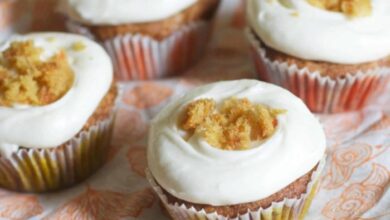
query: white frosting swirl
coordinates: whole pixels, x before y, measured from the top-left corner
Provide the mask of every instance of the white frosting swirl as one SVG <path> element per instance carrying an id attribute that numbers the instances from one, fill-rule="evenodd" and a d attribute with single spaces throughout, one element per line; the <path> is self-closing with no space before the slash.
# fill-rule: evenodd
<path id="1" fill-rule="evenodd" d="M 280 190 L 308 172 L 319 162 L 324 155 L 325 147 L 325 135 L 319 122 L 309 111 L 302 101 L 289 92 L 277 86 L 253 80 L 239 80 L 214 83 L 194 90 L 183 97 L 171 103 L 156 116 L 151 125 L 147 155 L 149 168 L 154 177 L 161 186 L 171 194 L 178 198 L 194 203 L 217 205 L 229 205 L 255 201 L 262 199 Z M 278 116 L 278 126 L 274 135 L 262 143 L 255 143 L 252 149 L 241 151 L 225 151 L 211 146 L 203 139 L 196 135 L 190 138 L 188 142 L 183 139 L 183 132 L 178 126 L 178 118 L 189 102 L 199 99 L 206 98 L 213 98 L 219 103 L 232 96 L 239 98 L 247 98 L 253 103 L 262 103 L 274 108 L 286 109 L 287 113 Z"/>
<path id="2" fill-rule="evenodd" d="M 100 25 L 114 25 L 130 23 L 148 22 L 155 21 L 167 18 L 193 5 L 198 0 L 98 0 L 59 0 L 58 10 L 67 15 L 71 18 L 82 23 Z"/>
<path id="3" fill-rule="evenodd" d="M 35 45 L 44 49 L 41 59 L 43 60 L 47 59 L 56 53 L 61 49 L 65 49 L 67 53 L 69 63 L 75 75 L 75 79 L 74 83 L 70 89 L 62 98 L 55 102 L 45 106 L 26 106 L 0 107 L 0 150 L 4 155 L 9 155 L 20 146 L 31 148 L 48 148 L 57 146 L 62 144 L 69 140 L 79 132 L 98 106 L 100 102 L 110 88 L 113 78 L 113 68 L 109 57 L 102 47 L 88 39 L 77 35 L 57 33 L 38 33 L 22 36 L 18 36 L 13 38 L 1 48 L 1 52 L 5 50 L 9 47 L 9 43 L 13 41 L 18 41 L 33 40 Z M 86 46 L 83 50 L 77 51 L 72 49 L 73 44 L 81 42 Z"/>
<path id="4" fill-rule="evenodd" d="M 366 17 L 350 18 L 341 13 L 324 10 L 313 6 L 305 0 L 248 0 L 247 7 L 249 23 L 265 44 L 272 48 L 285 53 L 302 59 L 324 61 L 343 64 L 354 64 L 378 60 L 390 55 L 390 0 L 372 0 L 373 11 L 371 16 Z"/>

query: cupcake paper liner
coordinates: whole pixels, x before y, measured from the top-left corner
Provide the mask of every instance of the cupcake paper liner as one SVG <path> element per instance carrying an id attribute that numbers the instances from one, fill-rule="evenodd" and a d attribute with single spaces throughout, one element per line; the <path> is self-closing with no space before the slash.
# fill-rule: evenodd
<path id="1" fill-rule="evenodd" d="M 96 124 L 86 131 L 81 132 L 64 146 L 48 149 L 33 149 L 21 148 L 9 157 L 0 156 L 0 187 L 16 191 L 25 192 L 47 192 L 62 189 L 73 185 L 87 178 L 105 163 L 112 133 L 115 115 L 113 111 L 111 116 L 107 119 Z"/>
<path id="2" fill-rule="evenodd" d="M 146 80 L 167 77 L 165 76 L 176 75 L 182 73 L 199 59 L 205 50 L 212 31 L 212 21 L 208 22 L 195 22 L 181 28 L 168 37 L 159 41 L 147 36 L 139 34 L 128 34 L 122 35 L 100 42 L 105 48 L 112 58 L 115 68 L 116 78 L 121 81 L 132 80 Z M 76 33 L 95 39 L 94 35 L 90 32 L 88 28 L 78 23 L 72 21 L 68 21 L 67 26 L 70 31 Z"/>
<path id="3" fill-rule="evenodd" d="M 307 213 L 311 203 L 317 191 L 322 170 L 323 170 L 326 162 L 326 157 L 324 157 L 319 163 L 316 170 L 312 173 L 311 179 L 306 189 L 306 193 L 302 194 L 299 198 L 290 199 L 286 198 L 282 201 L 278 202 L 273 202 L 271 206 L 265 209 L 261 208 L 257 210 L 253 211 L 248 210 L 248 212 L 233 218 L 226 217 L 218 214 L 216 212 L 208 213 L 204 210 L 197 210 L 193 207 L 187 207 L 183 204 L 170 204 L 162 189 L 155 180 L 149 170 L 146 170 L 147 178 L 152 187 L 159 197 L 164 207 L 168 212 L 172 219 L 177 220 L 288 220 L 303 219 Z"/>
<path id="4" fill-rule="evenodd" d="M 261 80 L 273 83 L 283 87 L 289 90 L 304 101 L 311 111 L 321 113 L 335 113 L 359 110 L 367 106 L 371 103 L 375 102 L 376 98 L 383 92 L 390 79 L 390 68 L 378 68 L 365 72 L 359 72 L 335 79 L 325 76 L 321 76 L 319 72 L 311 72 L 306 68 L 301 69 L 294 65 L 287 65 L 289 64 L 271 60 L 266 56 L 266 52 L 261 46 L 261 44 L 249 29 L 246 32 L 251 45 L 255 66 Z"/>
<path id="5" fill-rule="evenodd" d="M 7 39 L 11 35 L 15 32 L 21 32 L 25 31 L 30 27 L 31 23 L 31 2 L 23 0 L 2 0 L 0 3 L 0 42 Z"/>

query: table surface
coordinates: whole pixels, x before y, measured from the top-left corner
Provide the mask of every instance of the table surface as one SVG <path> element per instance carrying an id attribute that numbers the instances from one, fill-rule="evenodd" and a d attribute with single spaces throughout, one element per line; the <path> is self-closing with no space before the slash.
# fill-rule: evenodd
<path id="1" fill-rule="evenodd" d="M 224 0 L 220 9 L 214 35 L 207 53 L 201 61 L 183 76 L 166 80 L 124 83 L 120 85 L 122 93 L 109 162 L 93 176 L 86 181 L 70 189 L 56 193 L 41 195 L 16 193 L 0 190 L 0 219 L 86 219 L 137 219 L 144 220 L 167 219 L 162 213 L 157 199 L 145 179 L 146 155 L 146 137 L 150 120 L 168 102 L 191 88 L 213 81 L 256 77 L 253 68 L 249 54 L 249 48 L 243 33 L 245 22 L 243 4 L 243 0 Z M 383 96 L 376 105 L 361 111 L 334 115 L 318 115 L 326 131 L 328 142 L 328 156 L 326 169 L 323 175 L 319 191 L 311 207 L 307 219 L 390 219 L 390 192 L 388 188 L 390 184 L 390 97 Z M 62 23 L 52 24 L 53 19 L 49 19 L 40 13 L 36 11 L 31 27 L 34 30 L 58 30 Z M 36 0 L 38 5 L 34 9 L 51 8 L 51 0 Z"/>

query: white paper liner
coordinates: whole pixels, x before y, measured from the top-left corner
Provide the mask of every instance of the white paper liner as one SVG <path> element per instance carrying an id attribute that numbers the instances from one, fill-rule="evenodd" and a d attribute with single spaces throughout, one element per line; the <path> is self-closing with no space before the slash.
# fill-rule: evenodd
<path id="1" fill-rule="evenodd" d="M 62 189 L 73 185 L 83 180 L 88 177 L 104 164 L 108 154 L 115 116 L 115 109 L 109 118 L 96 124 L 85 131 L 80 132 L 77 136 L 70 140 L 67 145 L 49 149 L 32 149 L 22 148 L 18 150 L 9 157 L 0 156 L 0 187 L 6 188 L 11 190 L 25 192 L 47 192 Z"/>
<path id="2" fill-rule="evenodd" d="M 334 113 L 359 110 L 374 102 L 385 90 L 386 85 L 390 82 L 390 68 L 383 67 L 364 72 L 360 71 L 354 74 L 349 74 L 342 78 L 333 79 L 327 76 L 321 76 L 319 72 L 311 72 L 306 68 L 301 69 L 294 65 L 289 65 L 285 62 L 272 61 L 266 55 L 266 51 L 262 48 L 261 43 L 250 29 L 246 29 L 246 34 L 251 44 L 255 66 L 261 80 L 267 81 L 283 87 L 289 90 L 304 101 L 311 111 L 321 113 Z"/>
<path id="3" fill-rule="evenodd" d="M 144 80 L 161 78 L 182 73 L 197 61 L 201 57 L 205 50 L 212 31 L 212 21 L 205 22 L 195 22 L 181 28 L 168 37 L 159 41 L 147 36 L 139 34 L 128 34 L 122 35 L 100 42 L 105 48 L 112 58 L 115 68 L 116 78 L 121 81 L 132 80 Z M 72 32 L 84 35 L 90 38 L 95 39 L 94 35 L 90 32 L 88 28 L 72 21 L 67 21 L 67 28 Z"/>
<path id="4" fill-rule="evenodd" d="M 326 156 L 324 156 L 319 163 L 317 169 L 312 174 L 311 179 L 306 188 L 306 193 L 302 194 L 300 198 L 290 199 L 286 198 L 282 201 L 278 202 L 273 202 L 271 206 L 265 209 L 260 208 L 259 210 L 253 211 L 248 210 L 248 212 L 234 218 L 230 218 L 217 214 L 216 212 L 208 213 L 204 210 L 197 210 L 193 207 L 186 207 L 185 204 L 170 204 L 167 197 L 160 186 L 157 183 L 148 169 L 146 169 L 146 176 L 153 189 L 159 197 L 163 205 L 168 212 L 172 219 L 177 220 L 255 220 L 282 220 L 303 219 L 306 214 L 318 187 L 318 183 L 326 162 Z"/>

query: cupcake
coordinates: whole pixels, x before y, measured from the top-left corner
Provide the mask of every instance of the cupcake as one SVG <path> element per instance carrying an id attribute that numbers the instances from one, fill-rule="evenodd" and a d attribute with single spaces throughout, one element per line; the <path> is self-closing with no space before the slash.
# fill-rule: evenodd
<path id="1" fill-rule="evenodd" d="M 48 192 L 68 187 L 86 178 L 101 166 L 105 160 L 108 151 L 112 128 L 117 93 L 116 88 L 113 84 L 113 68 L 108 55 L 99 45 L 84 37 L 70 34 L 54 33 L 37 33 L 12 38 L 0 48 L 0 66 L 0 187 L 16 191 L 33 192 Z"/>
<path id="2" fill-rule="evenodd" d="M 261 80 L 272 82 L 288 89 L 304 101 L 312 111 L 324 113 L 332 113 L 359 110 L 369 105 L 382 93 L 390 78 L 390 2 L 386 0 L 358 0 L 354 1 L 340 0 L 336 1 L 324 0 L 287 0 L 283 1 L 249 0 L 247 4 L 248 36 L 252 46 L 255 63 Z"/>
<path id="3" fill-rule="evenodd" d="M 172 218 L 180 220 L 191 219 L 259 219 L 261 215 L 268 219 L 293 219 L 302 218 L 306 213 L 317 188 L 319 176 L 324 166 L 325 144 L 325 136 L 320 124 L 307 108 L 302 101 L 286 90 L 273 85 L 254 80 L 240 80 L 220 82 L 200 87 L 171 103 L 158 114 L 151 123 L 147 153 L 148 168 L 148 179 Z"/>
<path id="4" fill-rule="evenodd" d="M 101 43 L 109 53 L 114 62 L 116 77 L 120 80 L 143 80 L 159 78 L 182 73 L 199 59 L 205 49 L 212 27 L 212 21 L 220 0 L 177 0 L 153 1 L 149 0 L 115 1 L 101 0 L 97 5 L 95 0 L 82 0 L 78 1 L 60 0 L 59 10 L 69 18 L 68 26 L 70 31 L 83 34 L 91 37 Z"/>

